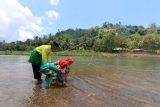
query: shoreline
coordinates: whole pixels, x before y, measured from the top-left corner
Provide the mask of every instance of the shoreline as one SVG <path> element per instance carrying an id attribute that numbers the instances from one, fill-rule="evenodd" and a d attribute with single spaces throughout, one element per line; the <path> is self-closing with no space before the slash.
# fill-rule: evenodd
<path id="1" fill-rule="evenodd" d="M 90 51 L 92 50 L 81 51 L 77 50 L 79 51 L 69 51 L 57 52 L 53 52 L 54 55 L 59 56 L 94 56 L 92 55 L 97 56 L 135 56 L 148 57 L 152 56 L 153 58 L 153 56 L 158 57 L 160 57 L 160 54 L 159 53 L 139 52 L 130 52 L 114 53 L 100 52 Z M 0 51 L 0 55 L 30 55 L 31 51 Z"/>

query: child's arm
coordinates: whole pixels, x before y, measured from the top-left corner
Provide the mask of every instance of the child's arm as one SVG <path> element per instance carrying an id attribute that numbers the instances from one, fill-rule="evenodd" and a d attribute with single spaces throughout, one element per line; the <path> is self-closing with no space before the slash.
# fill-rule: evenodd
<path id="1" fill-rule="evenodd" d="M 58 76 L 58 80 L 63 83 L 64 81 L 64 80 L 60 72 L 60 70 L 53 62 L 50 66 L 50 69 L 54 71 L 57 75 Z"/>
<path id="2" fill-rule="evenodd" d="M 60 64 L 59 63 L 59 60 L 53 63 L 56 65 Z"/>
<path id="3" fill-rule="evenodd" d="M 66 73 L 68 74 L 70 71 L 70 69 L 68 65 L 66 68 Z"/>

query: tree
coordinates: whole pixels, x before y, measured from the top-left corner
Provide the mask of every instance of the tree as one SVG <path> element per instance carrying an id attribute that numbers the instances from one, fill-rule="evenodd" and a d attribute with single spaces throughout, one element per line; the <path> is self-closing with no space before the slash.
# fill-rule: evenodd
<path id="1" fill-rule="evenodd" d="M 142 41 L 142 45 L 144 49 L 150 50 L 154 51 L 160 49 L 160 36 L 156 35 L 146 35 L 148 36 L 144 36 Z"/>
<path id="2" fill-rule="evenodd" d="M 138 34 L 134 34 L 130 36 L 130 41 L 128 43 L 130 49 L 142 48 L 141 47 L 140 42 L 142 41 L 143 37 Z"/>
<path id="3" fill-rule="evenodd" d="M 146 35 L 147 34 L 147 30 L 144 30 L 146 29 L 142 26 L 138 26 L 138 31 L 136 32 L 140 35 Z"/>
<path id="4" fill-rule="evenodd" d="M 115 45 L 115 47 L 127 48 L 128 46 L 128 38 L 125 36 L 120 35 L 116 35 L 114 39 Z"/>
<path id="5" fill-rule="evenodd" d="M 147 33 L 150 34 L 155 34 L 157 31 L 157 27 L 156 23 L 152 23 L 147 30 Z"/>
<path id="6" fill-rule="evenodd" d="M 126 26 L 126 28 L 128 31 L 130 35 L 135 34 L 138 30 L 138 26 L 134 26 L 130 25 L 128 26 Z"/>
<path id="7" fill-rule="evenodd" d="M 112 52 L 112 51 L 115 47 L 115 34 L 116 36 L 115 32 L 100 32 L 102 33 L 98 35 L 103 35 L 103 37 L 101 38 L 97 38 L 99 39 L 95 40 L 94 47 L 95 50 L 99 51 L 108 52 Z"/>

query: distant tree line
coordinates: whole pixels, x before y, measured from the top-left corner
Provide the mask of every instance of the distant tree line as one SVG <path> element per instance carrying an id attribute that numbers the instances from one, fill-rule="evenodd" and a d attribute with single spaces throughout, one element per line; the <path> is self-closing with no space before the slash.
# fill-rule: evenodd
<path id="1" fill-rule="evenodd" d="M 8 43 L 4 41 L 6 40 L 0 41 L 0 51 L 9 50 L 16 50 L 20 51 L 31 50 L 40 45 L 47 44 L 48 44 L 54 41 L 58 42 L 60 45 L 62 50 L 78 50 L 82 49 L 87 50 L 93 50 L 103 52 L 112 52 L 113 49 L 118 48 L 126 49 L 130 50 L 139 48 L 140 49 L 155 51 L 160 49 L 160 26 L 158 26 L 154 23 L 152 23 L 148 28 L 142 27 L 144 26 L 130 25 L 122 25 L 120 22 L 116 24 L 108 23 L 110 22 L 106 22 L 100 27 L 95 27 L 88 29 L 68 29 L 63 31 L 59 31 L 54 35 L 50 34 L 39 37 L 39 35 L 35 35 L 34 39 L 27 39 L 25 42 L 19 41 L 12 42 Z"/>

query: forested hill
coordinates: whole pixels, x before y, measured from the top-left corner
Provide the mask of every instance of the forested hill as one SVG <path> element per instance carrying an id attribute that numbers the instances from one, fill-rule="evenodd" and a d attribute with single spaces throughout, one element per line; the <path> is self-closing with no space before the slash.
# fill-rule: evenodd
<path id="1" fill-rule="evenodd" d="M 58 42 L 63 50 L 80 50 L 78 49 L 92 50 L 104 52 L 112 52 L 112 50 L 116 48 L 120 48 L 130 50 L 139 48 L 140 49 L 155 51 L 160 49 L 160 27 L 155 24 L 156 23 L 151 24 L 148 28 L 144 28 L 143 26 L 131 25 L 123 25 L 120 23 L 116 24 L 108 23 L 110 22 L 106 22 L 100 27 L 95 27 L 87 29 L 68 29 L 63 31 L 59 31 L 54 35 L 50 34 L 44 35 L 40 37 L 39 35 L 35 35 L 34 40 L 28 39 L 24 42 L 20 41 L 11 42 L 6 44 L 5 40 L 1 41 L 0 42 L 0 51 L 7 50 L 18 50 L 20 51 L 31 50 L 35 47 L 44 44 L 48 44 L 54 41 Z"/>

